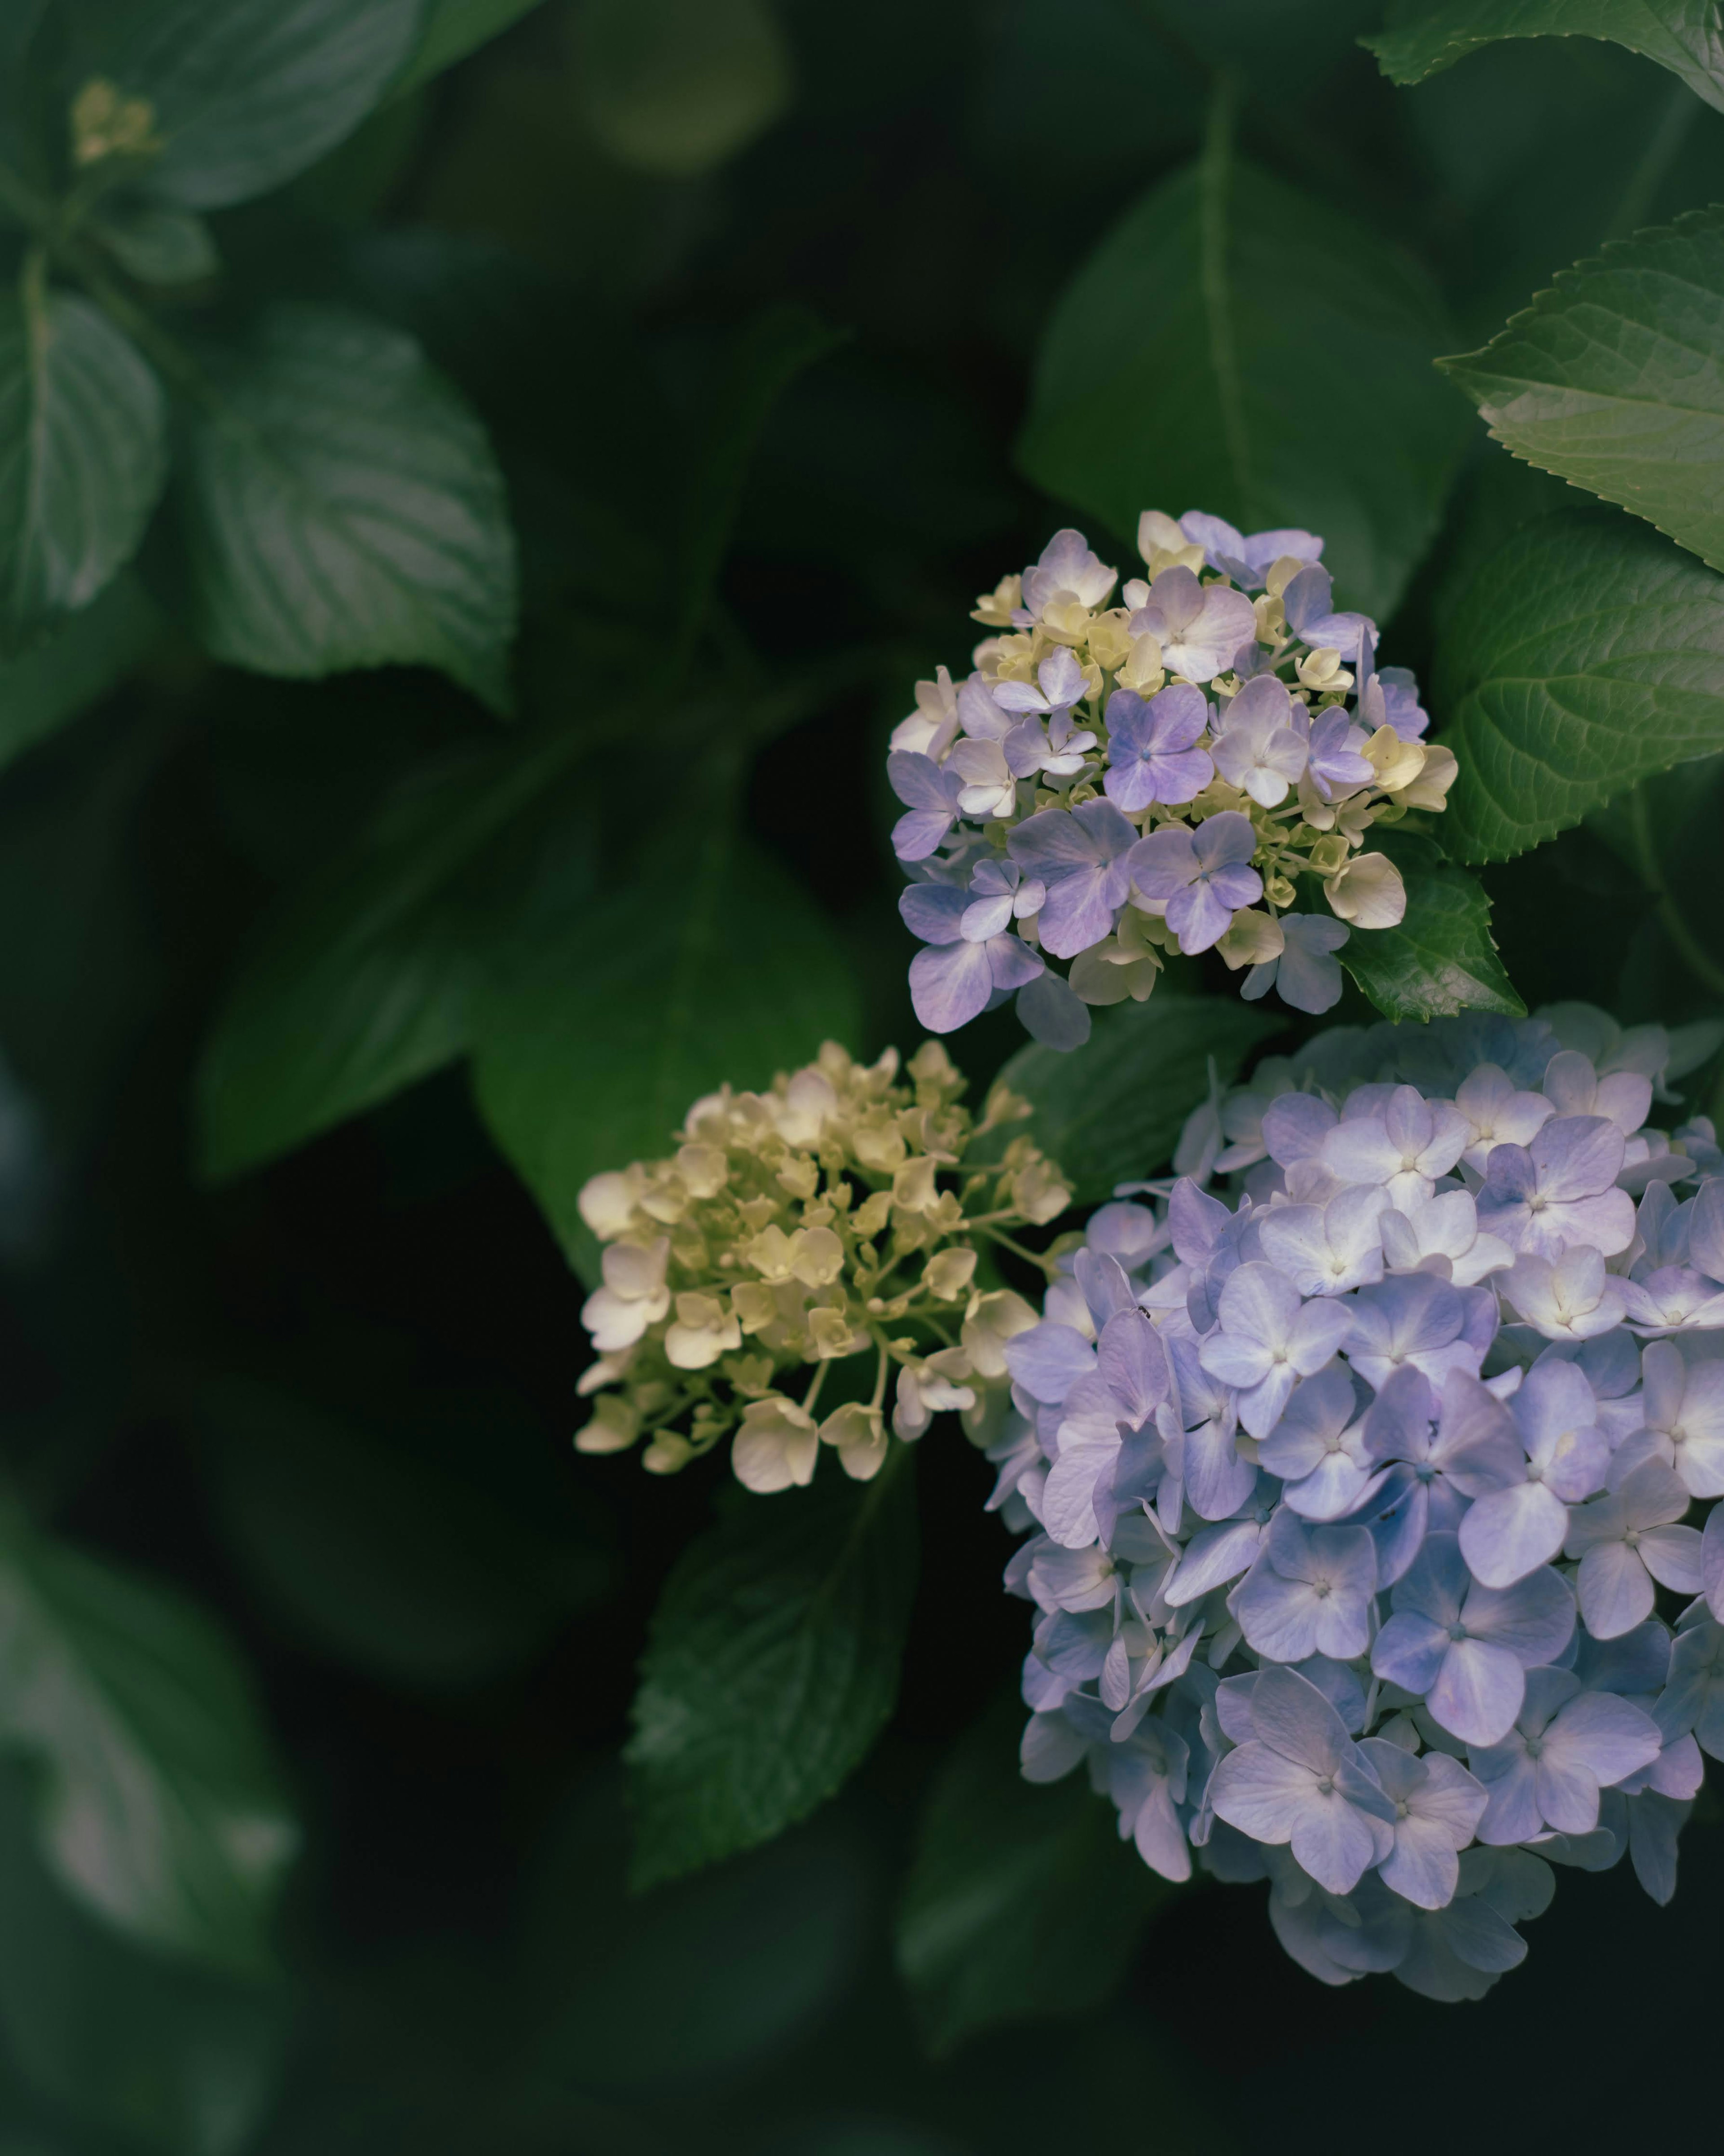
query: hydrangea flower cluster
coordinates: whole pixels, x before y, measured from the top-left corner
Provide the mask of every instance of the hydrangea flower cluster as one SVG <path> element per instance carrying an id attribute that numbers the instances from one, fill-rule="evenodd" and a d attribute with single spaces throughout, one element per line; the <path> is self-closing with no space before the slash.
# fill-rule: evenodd
<path id="1" fill-rule="evenodd" d="M 623 1450 L 645 1439 L 644 1466 L 674 1472 L 736 1430 L 731 1460 L 739 1480 L 760 1493 L 808 1483 L 824 1443 L 852 1478 L 869 1480 L 886 1460 L 885 1391 L 890 1372 L 897 1372 L 890 1430 L 904 1441 L 921 1437 L 936 1410 L 957 1409 L 978 1433 L 1006 1394 L 1003 1337 L 1034 1322 L 1034 1311 L 1010 1290 L 977 1288 L 977 1255 L 988 1241 L 1009 1245 L 1012 1229 L 1052 1221 L 1070 1202 L 1059 1172 L 1026 1137 L 1005 1135 L 1029 1105 L 996 1086 L 978 1122 L 958 1103 L 966 1084 L 936 1042 L 911 1058 L 900 1084 L 895 1050 L 866 1067 L 829 1042 L 815 1062 L 761 1093 L 720 1091 L 693 1106 L 671 1158 L 594 1176 L 580 1194 L 582 1216 L 603 1245 L 603 1281 L 582 1312 L 598 1353 L 579 1388 L 597 1399 L 576 1445 L 588 1453 Z M 786 1374 L 813 1366 L 800 1399 L 780 1389 Z M 816 1414 L 836 1365 L 838 1404 Z M 985 1167 L 970 1150 L 985 1133 L 993 1133 Z"/>
<path id="2" fill-rule="evenodd" d="M 1290 1954 L 1328 1984 L 1384 1970 L 1434 1999 L 1477 1998 L 1526 1951 L 1516 1926 L 1547 1906 L 1556 1863 L 1602 1869 L 1625 1855 L 1656 1900 L 1674 1892 L 1677 1835 L 1702 1779 L 1702 1752 L 1724 1758 L 1724 1508 L 1706 1509 L 1724 1491 L 1724 1158 L 1704 1118 L 1665 1135 L 1645 1121 L 1666 1080 L 1716 1047 L 1719 1029 L 1621 1031 L 1599 1012 L 1562 1005 L 1522 1023 L 1469 1016 L 1421 1028 L 1335 1029 L 1198 1112 L 1171 1184 L 1126 1186 L 1056 1270 L 1040 1323 L 1006 1342 L 1013 1405 L 988 1450 L 1000 1472 L 992 1503 L 1030 1534 L 1007 1568 L 1008 1588 L 1036 1604 L 1022 1768 L 1039 1781 L 1085 1764 L 1146 1862 L 1167 1878 L 1269 1879 L 1272 1924 Z"/>
<path id="3" fill-rule="evenodd" d="M 1371 825 L 1444 808 L 1457 768 L 1452 752 L 1423 742 L 1428 721 L 1410 672 L 1376 667 L 1377 628 L 1364 614 L 1336 611 L 1321 537 L 1290 528 L 1244 536 L 1217 516 L 1144 512 L 1137 536 L 1148 577 L 1129 580 L 1110 606 L 1117 578 L 1073 529 L 1057 533 L 1036 563 L 980 599 L 974 618 L 992 629 L 961 685 L 942 667 L 891 737 L 888 778 L 906 810 L 894 829 L 895 850 L 914 880 L 900 899 L 904 921 L 925 944 L 909 974 L 917 1016 L 932 1034 L 947 1034 L 1013 995 L 1026 1029 L 1051 1046 L 1071 1049 L 1088 1037 L 1090 1007 L 1149 997 L 1166 952 L 1218 950 L 1254 999 L 1275 988 L 1284 1002 L 1311 1013 L 1330 1009 L 1342 993 L 1337 951 L 1351 932 L 1392 927 L 1404 915 L 1405 890 L 1392 861 L 1363 848 Z M 1316 880 L 1328 910 L 1299 909 L 1301 876 Z"/>

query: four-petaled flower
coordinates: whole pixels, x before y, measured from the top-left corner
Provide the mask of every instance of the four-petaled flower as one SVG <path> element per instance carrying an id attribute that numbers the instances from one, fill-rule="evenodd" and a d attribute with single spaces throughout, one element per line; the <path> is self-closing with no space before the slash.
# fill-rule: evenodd
<path id="1" fill-rule="evenodd" d="M 1182 951 L 1192 955 L 1210 948 L 1226 932 L 1236 909 L 1249 906 L 1262 895 L 1262 877 L 1249 865 L 1257 840 L 1249 818 L 1234 810 L 1210 816 L 1194 830 L 1170 825 L 1138 841 L 1130 849 L 1128 880 L 1145 899 L 1163 903 L 1167 923 L 1178 937 Z"/>

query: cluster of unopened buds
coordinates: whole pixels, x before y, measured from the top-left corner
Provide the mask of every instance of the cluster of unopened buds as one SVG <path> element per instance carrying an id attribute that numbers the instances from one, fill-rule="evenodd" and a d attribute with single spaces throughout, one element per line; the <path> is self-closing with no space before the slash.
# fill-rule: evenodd
<path id="1" fill-rule="evenodd" d="M 1034 1312 L 1011 1290 L 978 1286 L 978 1258 L 1024 1227 L 1046 1225 L 1070 1203 L 1058 1169 L 1011 1126 L 1029 1116 L 1029 1105 L 997 1086 L 977 1120 L 959 1103 L 965 1083 L 937 1043 L 928 1042 L 900 1072 L 895 1050 L 865 1067 L 829 1042 L 814 1063 L 758 1093 L 721 1091 L 694 1104 L 670 1158 L 593 1177 L 580 1195 L 582 1215 L 603 1245 L 602 1282 L 582 1312 L 598 1354 L 580 1383 L 595 1404 L 576 1443 L 589 1453 L 624 1450 L 644 1440 L 644 1465 L 656 1473 L 675 1471 L 735 1430 L 731 1461 L 739 1480 L 760 1493 L 808 1483 L 824 1443 L 852 1478 L 870 1479 L 888 1457 L 887 1385 L 895 1373 L 889 1428 L 901 1441 L 919 1439 L 937 1411 L 954 1409 L 979 1435 L 1005 1405 L 1004 1337 L 1034 1322 Z M 781 1389 L 797 1373 L 799 1398 Z"/>
<path id="2" fill-rule="evenodd" d="M 1149 997 L 1166 952 L 1218 950 L 1250 998 L 1269 993 L 1309 1013 L 1329 1009 L 1342 993 L 1338 951 L 1352 931 L 1383 930 L 1403 918 L 1406 892 L 1393 862 L 1363 844 L 1371 826 L 1443 808 L 1457 767 L 1451 752 L 1423 742 L 1428 720 L 1409 672 L 1376 667 L 1376 625 L 1361 613 L 1336 611 L 1321 537 L 1293 529 L 1244 536 L 1219 517 L 1144 512 L 1137 536 L 1148 577 L 1130 580 L 1111 606 L 1117 578 L 1075 530 L 1058 532 L 1037 563 L 979 601 L 975 618 L 991 629 L 961 685 L 942 667 L 892 736 L 888 777 L 906 811 L 894 829 L 895 850 L 915 880 L 900 900 L 905 923 L 926 944 L 909 976 L 917 1015 L 931 1033 L 947 1034 L 1013 995 L 1026 1029 L 1051 1046 L 1073 1048 L 1088 1037 L 1090 1007 Z M 1301 877 L 1316 880 L 1327 910 L 1299 911 Z"/>
<path id="3" fill-rule="evenodd" d="M 1008 1566 L 1008 1588 L 1036 1604 L 1022 1763 L 1033 1780 L 1085 1766 L 1146 1862 L 1167 1878 L 1269 1879 L 1271 1921 L 1289 1953 L 1329 1984 L 1383 1970 L 1434 1999 L 1476 1998 L 1526 1952 L 1516 1926 L 1547 1906 L 1557 1864 L 1598 1870 L 1626 1856 L 1655 1899 L 1675 1890 L 1677 1834 L 1702 1783 L 1702 1753 L 1724 1759 L 1724 1158 L 1704 1117 L 1665 1133 L 1646 1125 L 1655 1096 L 1716 1047 L 1720 1029 L 1621 1030 L 1598 1011 L 1562 1005 L 1519 1023 L 1489 1018 L 1330 1031 L 1198 1111 L 1170 1184 L 1130 1186 L 1090 1219 L 1083 1248 L 1057 1261 L 1042 1321 L 1006 1342 L 1013 1408 L 989 1447 L 1007 1523 L 1034 1530 Z"/>

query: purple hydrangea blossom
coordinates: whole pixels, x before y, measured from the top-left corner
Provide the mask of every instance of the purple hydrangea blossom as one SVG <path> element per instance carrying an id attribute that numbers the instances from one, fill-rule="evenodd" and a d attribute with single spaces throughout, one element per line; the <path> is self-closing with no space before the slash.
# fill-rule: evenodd
<path id="1" fill-rule="evenodd" d="M 1432 1998 L 1475 1997 L 1526 1953 L 1517 1928 L 1548 1902 L 1552 1861 L 1594 1869 L 1626 1857 L 1655 1898 L 1674 1892 L 1678 1835 L 1708 1756 L 1724 1753 L 1724 1506 L 1699 1522 L 1724 1475 L 1724 1322 L 1642 1341 L 1621 1317 L 1589 1338 L 1541 1330 L 1530 1317 L 1532 1269 L 1542 1267 L 1559 1301 L 1605 1254 L 1566 1242 L 1549 1258 L 1485 1230 L 1493 1160 L 1507 1144 L 1532 1161 L 1512 1199 L 1534 1214 L 1609 1196 L 1599 1165 L 1649 1138 L 1624 1122 L 1657 1091 L 1663 1035 L 1633 1041 L 1634 1089 L 1603 1090 L 1621 1046 L 1588 1013 L 1336 1031 L 1204 1106 L 1219 1140 L 1187 1149 L 1207 1179 L 1232 1131 L 1239 1163 L 1220 1193 L 1185 1178 L 1111 1208 L 1049 1286 L 1044 1322 L 1007 1342 L 1013 1425 L 989 1450 L 1012 1463 L 1004 1516 L 1038 1529 L 1024 1571 L 1039 1614 L 1025 1678 L 1034 1771 L 1085 1764 L 1147 1862 L 1167 1876 L 1268 1877 L 1272 1922 L 1288 1952 L 1327 1984 L 1386 1969 Z M 1663 1196 L 1643 1199 L 1617 1265 L 1691 1260 L 1697 1219 L 1706 1262 L 1724 1261 L 1724 1186 L 1686 1155 Z M 1619 1233 L 1619 1207 L 1579 1216 Z"/>
<path id="2" fill-rule="evenodd" d="M 1108 701 L 1107 717 L 1110 736 L 1106 791 L 1116 807 L 1128 814 L 1138 813 L 1157 801 L 1172 805 L 1189 802 L 1210 782 L 1215 768 L 1208 753 L 1193 747 L 1210 721 L 1210 709 L 1200 690 L 1183 682 L 1162 690 L 1147 703 L 1130 690 L 1116 690 Z"/>
<path id="3" fill-rule="evenodd" d="M 1194 831 L 1181 827 L 1164 828 L 1137 842 L 1129 851 L 1129 880 L 1145 899 L 1162 903 L 1168 925 L 1178 937 L 1182 951 L 1193 954 L 1209 948 L 1225 933 L 1235 910 L 1251 904 L 1262 895 L 1262 877 L 1249 865 L 1257 842 L 1249 819 L 1237 812 L 1225 811 L 1206 819 Z"/>

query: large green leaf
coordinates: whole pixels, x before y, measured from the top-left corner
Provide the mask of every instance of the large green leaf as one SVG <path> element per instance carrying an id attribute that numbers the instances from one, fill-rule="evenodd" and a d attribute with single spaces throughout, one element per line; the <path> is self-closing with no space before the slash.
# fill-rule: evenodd
<path id="1" fill-rule="evenodd" d="M 827 1037 L 855 1045 L 860 1017 L 849 963 L 816 908 L 780 868 L 731 834 L 721 805 L 715 805 L 708 829 L 650 857 L 611 898 L 587 911 L 563 934 L 524 941 L 483 995 L 475 1024 L 475 1077 L 479 1105 L 496 1140 L 532 1191 L 572 1260 L 586 1258 L 591 1245 L 577 1205 L 581 1188 L 595 1172 L 664 1153 L 695 1100 L 724 1084 L 756 1087 L 811 1059 Z"/>
<path id="2" fill-rule="evenodd" d="M 275 306 L 239 348 L 212 357 L 217 401 L 192 415 L 183 495 L 198 630 L 214 656 L 269 673 L 300 677 L 394 661 L 437 665 L 500 709 L 507 704 L 506 660 L 517 607 L 515 548 L 502 482 L 482 428 L 408 336 L 362 316 L 319 306 Z"/>
<path id="3" fill-rule="evenodd" d="M 75 2118 L 167 2156 L 229 2156 L 250 2138 L 271 2093 L 287 2035 L 288 2001 L 276 1988 L 230 1981 L 162 1960 L 95 1922 L 69 1900 L 46 1872 L 33 1845 L 28 1788 L 15 1769 L 0 1776 L 0 1893 L 8 1917 L 0 1931 L 0 2025 L 7 2061 L 38 2092 Z M 6 2149 L 26 2156 L 26 2144 L 8 2142 Z"/>
<path id="4" fill-rule="evenodd" d="M 1220 1084 L 1231 1081 L 1250 1049 L 1280 1029 L 1278 1019 L 1233 998 L 1188 997 L 1161 993 L 1142 1005 L 1132 1004 L 1096 1015 L 1090 1042 L 1070 1054 L 1033 1044 L 1019 1050 L 1002 1069 L 1001 1080 L 1034 1104 L 1034 1136 L 1071 1182 L 1076 1203 L 1089 1205 L 1111 1196 L 1116 1183 L 1151 1176 L 1167 1166 L 1188 1113 L 1205 1098 L 1212 1062 Z"/>
<path id="5" fill-rule="evenodd" d="M 152 192 L 188 207 L 207 209 L 239 203 L 279 185 L 323 156 L 357 126 L 401 70 L 419 34 L 423 0 L 125 0 L 120 9 L 85 9 L 94 18 L 80 54 L 88 73 L 111 79 L 126 95 L 149 100 L 162 149 L 148 175 Z"/>
<path id="6" fill-rule="evenodd" d="M 201 1168 L 217 1178 L 248 1170 L 386 1098 L 465 1052 L 472 1036 L 472 1007 L 492 943 L 498 877 L 522 868 L 521 819 L 562 773 L 581 742 L 569 733 L 480 757 L 467 756 L 390 803 L 352 848 L 283 904 L 242 968 L 206 1045 L 197 1081 Z M 591 869 L 582 824 L 563 824 L 556 844 L 564 883 L 583 890 Z"/>
<path id="7" fill-rule="evenodd" d="M 1061 297 L 1039 352 L 1030 413 L 1016 453 L 1019 466 L 1039 485 L 1130 536 L 1142 508 L 1208 511 L 1251 528 L 1301 526 L 1325 535 L 1340 603 L 1386 617 L 1432 540 L 1463 433 L 1429 365 L 1450 334 L 1435 288 L 1412 261 L 1357 223 L 1234 158 L 1219 130 L 1197 164 L 1157 187 L 1106 236 Z"/>
<path id="8" fill-rule="evenodd" d="M 1716 567 L 1724 567 L 1724 209 L 1709 208 L 1605 247 L 1600 258 L 1564 271 L 1480 352 L 1442 362 L 1445 372 L 1477 403 L 1494 436 L 1517 455 L 1646 519 Z"/>
<path id="9" fill-rule="evenodd" d="M 897 1445 L 874 1481 L 858 1486 L 826 1466 L 810 1487 L 767 1497 L 729 1490 L 718 1522 L 689 1548 L 671 1573 L 652 1621 L 627 1753 L 637 1832 L 633 1879 L 649 1886 L 768 1840 L 832 1794 L 865 1756 L 892 1712 L 916 1573 L 917 1535 L 911 1450 Z"/>
<path id="10" fill-rule="evenodd" d="M 1148 1919 L 1174 1891 L 1119 1840 L 1115 1812 L 1079 1773 L 1052 1785 L 1029 1784 L 1018 1772 L 1018 1746 L 1027 1710 L 1006 1699 L 958 1741 L 930 1791 L 898 1922 L 895 1954 L 929 2049 L 944 2054 L 967 2036 L 998 2024 L 1049 2015 L 1086 2014 L 1104 2005 L 1128 1967 Z"/>
<path id="11" fill-rule="evenodd" d="M 165 401 L 156 378 L 132 344 L 88 300 L 27 285 L 22 295 L 0 296 L 0 649 L 19 647 L 62 616 L 89 605 L 135 550 L 160 492 L 166 472 Z"/>
<path id="12" fill-rule="evenodd" d="M 1381 1012 L 1392 1020 L 1425 1020 L 1473 1008 L 1523 1017 L 1526 1008 L 1507 978 L 1491 932 L 1491 902 L 1475 876 L 1444 861 L 1437 847 L 1425 839 L 1387 832 L 1373 834 L 1373 849 L 1388 855 L 1401 870 L 1407 896 L 1406 916 L 1398 927 L 1380 930 L 1354 929 L 1339 954 L 1341 963 Z"/>
<path id="13" fill-rule="evenodd" d="M 1439 650 L 1434 697 L 1461 769 L 1442 829 L 1448 850 L 1470 862 L 1509 858 L 1553 836 L 1644 777 L 1724 747 L 1724 579 L 1649 531 L 1613 515 L 1595 511 L 1562 513 L 1529 525 L 1482 562 L 1449 613 Z"/>
<path id="14" fill-rule="evenodd" d="M 162 632 L 162 620 L 135 576 L 125 573 L 114 579 L 87 609 L 61 624 L 52 636 L 0 667 L 0 768 L 98 701 L 144 653 Z"/>
<path id="15" fill-rule="evenodd" d="M 574 1612 L 597 1599 L 613 1581 L 613 1562 L 591 1519 L 535 1491 L 536 1510 L 509 1502 L 477 1473 L 497 1450 L 498 1421 L 509 1403 L 466 1401 L 472 1472 L 427 1452 L 423 1406 L 410 1442 L 393 1440 L 327 1416 L 310 1403 L 247 1380 L 228 1379 L 206 1387 L 199 1403 L 218 1514 L 227 1539 L 269 1605 L 313 1644 L 392 1683 L 431 1688 L 473 1686 L 522 1660 Z"/>
<path id="16" fill-rule="evenodd" d="M 393 90 L 398 96 L 418 88 L 494 38 L 540 3 L 541 0 L 427 0 L 419 45 Z"/>
<path id="17" fill-rule="evenodd" d="M 1389 80 L 1403 85 L 1419 82 L 1484 45 L 1504 39 L 1574 35 L 1615 43 L 1669 68 L 1710 105 L 1724 110 L 1724 29 L 1716 0 L 1404 0 L 1391 12 L 1389 28 L 1360 41 L 1376 55 Z"/>
<path id="18" fill-rule="evenodd" d="M 244 1674 L 225 1640 L 205 1617 L 168 1590 L 65 1546 L 41 1539 L 13 1519 L 0 1540 L 0 1747 L 23 1753 L 40 1768 L 40 1830 L 45 1855 L 65 1885 L 108 1922 L 151 1945 L 245 1973 L 269 1966 L 268 1930 L 277 1886 L 296 1838 Z"/>

